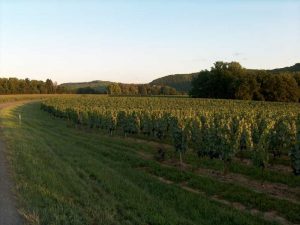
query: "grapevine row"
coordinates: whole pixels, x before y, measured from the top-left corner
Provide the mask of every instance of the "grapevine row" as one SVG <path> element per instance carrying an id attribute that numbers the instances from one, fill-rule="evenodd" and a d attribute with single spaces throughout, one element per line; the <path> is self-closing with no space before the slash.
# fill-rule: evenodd
<path id="1" fill-rule="evenodd" d="M 268 165 L 270 157 L 276 158 L 284 154 L 290 155 L 293 170 L 295 174 L 300 175 L 300 162 L 299 131 L 300 127 L 299 104 L 277 104 L 219 100 L 196 100 L 180 98 L 174 98 L 166 99 L 162 98 L 106 97 L 85 97 L 71 96 L 69 97 L 53 98 L 45 100 L 42 104 L 41 108 L 57 117 L 65 118 L 75 124 L 100 129 L 106 130 L 112 135 L 116 132 L 122 132 L 125 136 L 129 134 L 134 135 L 143 135 L 155 137 L 160 141 L 171 140 L 175 149 L 181 156 L 189 148 L 194 149 L 200 157 L 218 158 L 228 164 L 239 151 L 247 151 L 251 152 L 253 163 L 263 169 Z"/>

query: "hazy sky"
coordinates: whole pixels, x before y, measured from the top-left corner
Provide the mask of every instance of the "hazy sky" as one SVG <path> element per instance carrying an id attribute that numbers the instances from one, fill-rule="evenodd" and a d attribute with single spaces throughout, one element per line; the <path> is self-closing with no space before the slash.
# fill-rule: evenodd
<path id="1" fill-rule="evenodd" d="M 103 80 L 138 83 L 147 82 L 164 75 L 179 73 L 194 72 L 210 68 L 215 61 L 239 61 L 244 67 L 255 68 L 272 68 L 292 65 L 300 61 L 300 1 L 278 0 L 217 0 L 213 1 L 189 0 L 86 0 L 63 0 L 59 1 L 51 0 L 0 0 L 0 76 L 37 79 L 44 80 L 48 77 L 57 82 Z"/>

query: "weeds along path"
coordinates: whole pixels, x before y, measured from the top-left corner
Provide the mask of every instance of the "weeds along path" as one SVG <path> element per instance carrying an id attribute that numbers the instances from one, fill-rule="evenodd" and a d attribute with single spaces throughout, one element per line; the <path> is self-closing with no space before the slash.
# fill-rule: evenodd
<path id="1" fill-rule="evenodd" d="M 0 224 L 3 225 L 19 225 L 23 224 L 20 214 L 18 212 L 16 205 L 16 200 L 14 194 L 13 195 L 14 184 L 12 181 L 10 171 L 10 167 L 7 160 L 6 150 L 5 145 L 1 139 L 0 142 Z M 1 104 L 0 106 L 0 110 L 1 110 L 7 107 L 23 104 L 25 104 L 25 102 L 12 102 L 14 103 L 9 103 Z M 0 132 L 2 131 L 1 129 Z"/>

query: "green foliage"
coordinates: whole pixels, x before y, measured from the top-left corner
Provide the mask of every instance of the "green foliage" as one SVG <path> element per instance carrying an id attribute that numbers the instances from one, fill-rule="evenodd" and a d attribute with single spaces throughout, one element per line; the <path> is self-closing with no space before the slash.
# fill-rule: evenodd
<path id="1" fill-rule="evenodd" d="M 189 94 L 193 97 L 212 98 L 234 99 L 251 100 L 281 101 L 284 102 L 298 102 L 300 98 L 300 89 L 299 82 L 297 83 L 298 76 L 291 72 L 278 72 L 258 70 L 249 70 L 242 68 L 240 64 L 236 62 L 227 63 L 221 62 L 216 62 L 210 71 L 201 71 L 192 81 L 192 87 Z"/>
<path id="2" fill-rule="evenodd" d="M 240 144 L 240 150 L 243 151 L 252 151 L 253 147 L 253 143 L 251 131 L 251 124 L 247 123 L 244 119 L 241 124 L 241 129 Z"/>
<path id="3" fill-rule="evenodd" d="M 143 134 L 157 139 L 161 142 L 172 142 L 176 151 L 182 156 L 189 147 L 194 149 L 199 156 L 220 159 L 227 163 L 231 161 L 239 151 L 247 150 L 252 153 L 253 163 L 263 169 L 268 166 L 270 154 L 274 156 L 287 155 L 295 147 L 296 133 L 296 116 L 300 109 L 300 104 L 278 103 L 269 103 L 245 101 L 213 100 L 207 100 L 183 98 L 148 98 L 93 96 L 80 97 L 76 96 L 68 96 L 59 98 L 50 98 L 42 103 L 42 108 L 56 116 L 65 118 L 79 125 L 105 129 L 112 135 L 114 131 L 119 131 L 126 135 Z M 236 70 L 240 69 L 235 63 L 231 69 Z M 223 65 L 217 65 L 222 69 Z"/>
<path id="4" fill-rule="evenodd" d="M 182 164 L 182 154 L 184 154 L 188 149 L 188 144 L 190 137 L 190 131 L 187 126 L 187 122 L 182 119 L 180 119 L 176 117 L 172 117 L 171 120 L 172 133 L 173 143 L 174 146 L 177 153 L 178 152 L 180 155 L 180 160 Z"/>
<path id="5" fill-rule="evenodd" d="M 173 88 L 168 86 L 163 85 L 159 85 L 139 84 L 128 84 L 116 83 L 112 83 L 107 86 L 107 93 L 110 95 L 137 95 L 141 96 L 154 95 L 178 95 L 177 91 Z"/>
<path id="6" fill-rule="evenodd" d="M 297 129 L 296 144 L 292 150 L 291 154 L 291 158 L 292 166 L 294 174 L 299 176 L 300 174 L 300 115 L 298 115 L 297 125 Z"/>
<path id="7" fill-rule="evenodd" d="M 253 164 L 263 169 L 261 170 L 264 170 L 267 166 L 269 162 L 269 158 L 270 138 L 270 132 L 273 128 L 274 124 L 272 121 L 269 121 L 264 119 L 264 120 L 261 121 L 261 129 L 259 130 L 260 134 L 258 141 L 258 142 L 255 147 L 253 154 Z"/>
<path id="8" fill-rule="evenodd" d="M 278 119 L 275 124 L 274 128 L 271 132 L 270 136 L 270 152 L 273 156 L 273 158 L 278 157 L 285 153 L 288 153 L 290 149 L 292 149 L 295 143 L 295 139 L 296 133 L 294 121 L 290 121 L 289 118 L 288 118 L 284 116 L 284 117 Z"/>
<path id="9" fill-rule="evenodd" d="M 9 78 L 0 78 L 0 94 L 49 94 L 60 93 L 64 93 L 67 91 L 62 87 L 58 86 L 57 84 L 52 82 L 52 80 L 48 79 L 47 78 L 46 82 L 42 81 L 25 79 Z"/>

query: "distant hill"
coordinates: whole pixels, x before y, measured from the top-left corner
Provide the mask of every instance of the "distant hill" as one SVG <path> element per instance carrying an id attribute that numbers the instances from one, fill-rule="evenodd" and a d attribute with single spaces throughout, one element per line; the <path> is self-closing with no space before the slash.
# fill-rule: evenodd
<path id="1" fill-rule="evenodd" d="M 150 85 L 166 85 L 174 88 L 178 91 L 184 92 L 188 92 L 190 90 L 191 86 L 191 82 L 193 78 L 194 77 L 198 75 L 198 73 L 191 73 L 189 74 L 177 74 L 165 76 L 154 80 L 151 83 L 150 81 Z"/>
<path id="2" fill-rule="evenodd" d="M 97 91 L 102 93 L 106 92 L 106 87 L 110 84 L 114 82 L 107 81 L 95 80 L 96 81 L 87 82 L 69 83 L 64 83 L 59 86 L 61 86 L 66 88 L 70 90 L 77 90 L 81 88 L 85 88 L 89 87 L 92 88 Z"/>
<path id="3" fill-rule="evenodd" d="M 271 70 L 271 71 L 276 72 L 300 72 L 300 63 L 296 63 L 295 65 L 289 67 L 279 68 Z"/>

